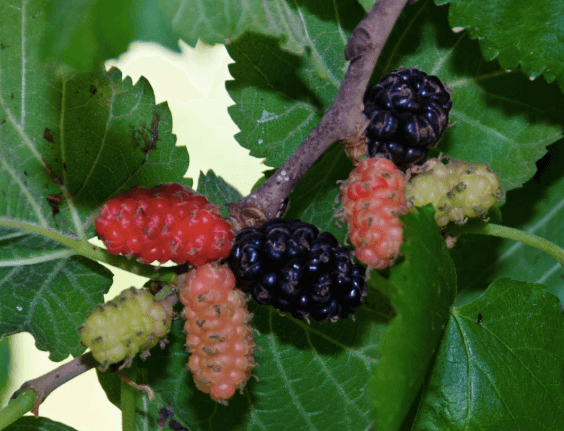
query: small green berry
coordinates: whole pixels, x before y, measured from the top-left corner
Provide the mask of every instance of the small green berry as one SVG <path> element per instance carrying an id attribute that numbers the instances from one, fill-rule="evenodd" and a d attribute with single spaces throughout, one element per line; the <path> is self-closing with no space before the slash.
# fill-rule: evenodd
<path id="1" fill-rule="evenodd" d="M 439 226 L 446 226 L 451 220 L 460 225 L 465 224 L 468 218 L 477 217 L 485 217 L 489 209 L 503 197 L 503 191 L 500 186 L 498 177 L 487 164 L 469 163 L 461 161 L 443 164 L 440 159 L 431 159 L 417 171 L 422 172 L 412 177 L 406 186 L 406 195 L 410 208 L 419 207 L 429 204 L 433 204 L 435 211 L 435 220 Z"/>
<path id="2" fill-rule="evenodd" d="M 93 357 L 105 368 L 110 364 L 134 357 L 138 353 L 154 347 L 170 330 L 172 318 L 170 307 L 159 302 L 155 302 L 150 292 L 146 289 L 139 289 L 131 288 L 124 291 L 114 299 L 101 306 L 97 306 L 88 316 L 85 322 L 79 329 L 82 343 L 91 349 Z"/>

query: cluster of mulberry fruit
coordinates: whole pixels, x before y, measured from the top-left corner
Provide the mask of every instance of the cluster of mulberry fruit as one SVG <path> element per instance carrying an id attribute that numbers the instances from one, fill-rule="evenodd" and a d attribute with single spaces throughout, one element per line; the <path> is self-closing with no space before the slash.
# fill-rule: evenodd
<path id="1" fill-rule="evenodd" d="M 354 263 L 350 251 L 340 247 L 336 238 L 328 232 L 320 233 L 317 227 L 296 219 L 286 220 L 277 218 L 268 221 L 257 228 L 246 227 L 236 235 L 230 259 L 230 263 L 240 284 L 247 287 L 256 301 L 261 304 L 272 305 L 278 310 L 291 313 L 295 318 L 302 319 L 311 317 L 317 320 L 334 320 L 345 317 L 361 304 L 365 295 L 365 270 L 363 266 Z"/>
<path id="2" fill-rule="evenodd" d="M 152 348 L 162 340 L 170 330 L 172 318 L 172 311 L 170 305 L 166 302 L 155 302 L 152 295 L 147 289 L 138 289 L 132 288 L 122 292 L 119 296 L 108 302 L 97 306 L 88 316 L 84 324 L 79 327 L 82 344 L 91 349 L 92 356 L 100 363 L 101 368 L 105 369 L 108 365 L 132 358 L 138 353 Z"/>
<path id="3" fill-rule="evenodd" d="M 357 165 L 340 187 L 341 203 L 348 228 L 349 237 L 355 249 L 356 257 L 362 262 L 375 269 L 383 269 L 391 265 L 398 256 L 400 247 L 403 241 L 403 225 L 398 216 L 407 213 L 405 190 L 405 181 L 403 173 L 388 159 L 378 157 L 367 159 Z"/>
<path id="4" fill-rule="evenodd" d="M 193 269 L 182 279 L 179 288 L 179 297 L 184 307 L 186 342 L 190 355 L 188 366 L 192 373 L 197 387 L 216 401 L 225 401 L 232 397 L 237 389 L 241 389 L 251 376 L 251 369 L 255 365 L 253 354 L 255 347 L 245 295 L 239 289 L 234 289 L 236 280 L 232 272 L 227 266 L 210 263 Z"/>
<path id="5" fill-rule="evenodd" d="M 496 174 L 491 170 L 487 164 L 470 163 L 463 161 L 450 162 L 445 165 L 438 159 L 430 159 L 419 169 L 422 173 L 412 177 L 406 187 L 406 195 L 410 207 L 420 207 L 429 204 L 433 204 L 435 211 L 435 220 L 439 226 L 444 226 L 453 221 L 458 224 L 464 224 L 468 218 L 477 217 L 483 217 L 493 205 L 503 198 L 503 192 Z"/>
<path id="6" fill-rule="evenodd" d="M 231 247 L 233 236 L 231 225 L 220 217 L 220 210 L 204 197 L 189 189 L 184 188 L 178 184 L 164 184 L 151 189 L 139 187 L 132 188 L 128 193 L 120 195 L 104 204 L 95 222 L 95 229 L 110 253 L 135 257 L 145 264 L 157 261 L 163 263 L 171 260 L 177 264 L 188 262 L 194 265 L 200 265 L 227 257 Z"/>
<path id="7" fill-rule="evenodd" d="M 452 106 L 452 101 L 449 94 L 437 76 L 430 76 L 419 70 L 412 68 L 392 71 L 385 75 L 379 83 L 367 90 L 364 97 L 364 113 L 371 122 L 365 132 L 367 140 L 367 153 L 370 158 L 380 154 L 390 159 L 399 167 L 404 169 L 414 164 L 420 164 L 426 161 L 428 150 L 438 142 L 449 122 L 449 112 Z"/>

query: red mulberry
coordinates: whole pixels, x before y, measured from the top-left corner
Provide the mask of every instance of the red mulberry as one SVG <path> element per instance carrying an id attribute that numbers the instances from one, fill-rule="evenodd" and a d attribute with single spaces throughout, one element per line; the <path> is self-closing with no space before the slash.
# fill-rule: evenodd
<path id="1" fill-rule="evenodd" d="M 110 253 L 136 257 L 144 263 L 150 263 L 156 260 L 162 263 L 170 260 L 178 264 L 188 262 L 194 265 L 200 265 L 227 257 L 233 240 L 233 232 L 229 223 L 221 218 L 219 209 L 202 196 L 177 184 L 164 184 L 151 189 L 136 187 L 104 204 L 95 223 L 95 228 Z"/>

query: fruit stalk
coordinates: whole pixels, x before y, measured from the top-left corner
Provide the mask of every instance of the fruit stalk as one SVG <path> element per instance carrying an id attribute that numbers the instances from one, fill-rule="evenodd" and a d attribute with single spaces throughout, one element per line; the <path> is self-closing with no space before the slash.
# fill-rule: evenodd
<path id="1" fill-rule="evenodd" d="M 472 234 L 489 235 L 514 240 L 533 247 L 546 253 L 554 257 L 564 266 L 564 250 L 553 243 L 536 235 L 517 229 L 495 224 L 489 223 L 484 225 L 457 227 L 450 230 L 449 228 L 449 233 L 460 234 Z"/>

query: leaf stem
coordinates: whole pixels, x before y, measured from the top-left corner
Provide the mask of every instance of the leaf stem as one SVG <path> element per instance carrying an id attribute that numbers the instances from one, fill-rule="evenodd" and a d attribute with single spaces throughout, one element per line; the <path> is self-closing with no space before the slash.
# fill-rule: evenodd
<path id="1" fill-rule="evenodd" d="M 59 243 L 75 253 L 96 261 L 102 262 L 115 267 L 119 268 L 134 274 L 169 283 L 172 283 L 176 278 L 176 273 L 174 269 L 170 267 L 157 267 L 150 265 L 142 264 L 135 260 L 129 259 L 124 256 L 111 254 L 106 250 L 92 244 L 85 240 L 78 240 L 43 226 L 36 225 L 29 222 L 0 218 L 0 226 L 4 226 L 16 229 L 33 234 L 39 235 Z"/>
<path id="2" fill-rule="evenodd" d="M 455 229 L 455 233 L 468 234 L 475 234 L 488 235 L 515 240 L 538 249 L 554 257 L 564 266 L 564 250 L 553 243 L 545 239 L 533 234 L 517 229 L 490 223 L 481 225 L 460 227 Z"/>
<path id="3" fill-rule="evenodd" d="M 0 430 L 2 430 L 23 416 L 28 412 L 32 410 L 38 397 L 37 393 L 31 390 L 26 390 L 10 400 L 6 406 L 0 412 Z"/>
<path id="4" fill-rule="evenodd" d="M 139 263 L 138 261 L 130 259 L 122 255 L 113 255 L 106 250 L 96 246 L 86 241 L 80 241 L 72 240 L 76 243 L 66 245 L 74 250 L 79 254 L 93 260 L 99 261 L 124 270 L 131 273 L 149 278 L 153 280 L 159 280 L 168 283 L 172 283 L 176 278 L 176 273 L 174 267 L 160 267 Z"/>

